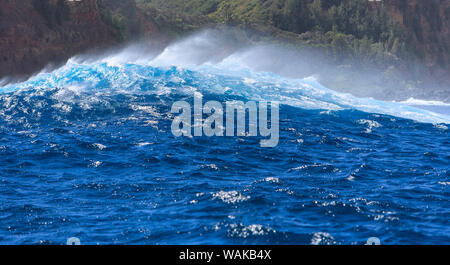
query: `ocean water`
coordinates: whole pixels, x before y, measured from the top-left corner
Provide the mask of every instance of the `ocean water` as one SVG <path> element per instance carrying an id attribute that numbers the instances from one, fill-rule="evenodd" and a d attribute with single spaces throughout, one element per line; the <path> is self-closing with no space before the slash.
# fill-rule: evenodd
<path id="1" fill-rule="evenodd" d="M 65 244 L 69 237 L 78 237 L 82 244 L 364 244 L 369 237 L 378 237 L 382 244 L 448 244 L 450 240 L 450 148 L 448 108 L 441 106 L 440 114 L 406 104 L 358 98 L 327 89 L 313 78 L 291 79 L 253 70 L 236 63 L 239 55 L 232 55 L 219 62 L 206 62 L 190 64 L 178 46 L 172 46 L 155 58 L 137 58 L 125 53 L 93 60 L 72 59 L 65 66 L 48 73 L 41 73 L 24 82 L 0 87 L 0 244 Z M 170 130 L 173 117 L 170 113 L 171 105 L 178 100 L 192 101 L 194 92 L 202 93 L 204 99 L 222 102 L 229 100 L 263 100 L 280 102 L 280 138 L 278 146 L 271 148 L 260 147 L 260 137 L 174 137 Z"/>

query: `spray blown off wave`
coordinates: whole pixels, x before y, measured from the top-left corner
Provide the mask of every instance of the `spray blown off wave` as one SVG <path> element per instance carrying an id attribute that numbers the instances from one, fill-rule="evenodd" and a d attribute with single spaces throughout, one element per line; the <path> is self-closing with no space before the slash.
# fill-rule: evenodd
<path id="1" fill-rule="evenodd" d="M 450 239 L 449 218 L 450 145 L 447 116 L 400 103 L 363 99 L 332 91 L 320 85 L 314 78 L 292 79 L 265 72 L 256 71 L 249 61 L 251 50 L 234 51 L 220 45 L 217 40 L 201 34 L 170 46 L 158 55 L 144 55 L 133 47 L 103 58 L 73 58 L 64 66 L 49 73 L 41 73 L 22 83 L 3 86 L 0 98 L 0 195 L 0 243 L 64 243 L 68 237 L 79 237 L 83 243 L 102 243 L 185 244 L 198 243 L 221 244 L 233 243 L 244 244 L 286 243 L 311 244 L 362 244 L 370 237 L 379 237 L 384 244 L 413 243 L 446 243 Z M 173 102 L 180 100 L 192 101 L 193 92 L 200 92 L 206 100 L 226 101 L 230 99 L 280 101 L 280 144 L 274 148 L 261 148 L 257 137 L 174 137 L 170 132 L 172 117 L 170 109 Z"/>
<path id="2" fill-rule="evenodd" d="M 259 62 L 252 61 L 255 52 L 261 53 L 258 49 L 244 49 L 234 52 L 230 52 L 216 40 L 210 37 L 206 32 L 167 47 L 162 53 L 156 56 L 152 55 L 145 56 L 142 50 L 135 46 L 125 49 L 117 54 L 93 60 L 87 60 L 81 57 L 72 59 L 63 67 L 50 73 L 42 73 L 23 83 L 5 86 L 0 91 L 9 92 L 30 88 L 35 89 L 67 88 L 82 92 L 97 90 L 105 92 L 117 91 L 128 93 L 145 90 L 146 92 L 163 93 L 190 93 L 194 91 L 239 96 L 252 100 L 279 101 L 292 106 L 309 109 L 337 110 L 348 109 L 355 109 L 370 113 L 386 114 L 431 123 L 450 123 L 450 116 L 436 113 L 412 106 L 412 100 L 401 103 L 380 101 L 368 98 L 358 98 L 351 95 L 333 91 L 322 86 L 312 77 L 300 79 L 283 78 L 277 75 L 265 72 L 257 72 L 251 69 L 257 68 Z"/>

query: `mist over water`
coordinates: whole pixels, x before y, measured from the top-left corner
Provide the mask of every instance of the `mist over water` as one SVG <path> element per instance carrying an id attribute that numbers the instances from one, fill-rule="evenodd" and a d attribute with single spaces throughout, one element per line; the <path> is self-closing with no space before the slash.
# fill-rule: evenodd
<path id="1" fill-rule="evenodd" d="M 163 68 L 172 67 L 194 72 L 206 80 L 209 74 L 220 76 L 242 78 L 241 82 L 246 88 L 222 87 L 213 87 L 201 83 L 195 90 L 206 90 L 212 93 L 222 94 L 227 93 L 246 97 L 250 100 L 278 100 L 290 105 L 304 108 L 333 110 L 346 109 L 356 109 L 367 112 L 392 115 L 424 122 L 439 123 L 448 123 L 450 119 L 450 105 L 437 100 L 431 101 L 414 99 L 414 95 L 403 95 L 409 99 L 399 103 L 395 102 L 375 100 L 370 97 L 358 97 L 350 95 L 354 92 L 354 87 L 349 87 L 345 93 L 332 90 L 320 84 L 320 80 L 326 71 L 318 69 L 324 65 L 317 60 L 325 60 L 313 54 L 304 54 L 272 45 L 264 45 L 252 46 L 240 43 L 230 31 L 221 31 L 205 30 L 183 40 L 173 43 L 161 51 L 150 50 L 144 43 L 137 43 L 108 55 L 94 56 L 78 56 L 70 59 L 66 65 L 52 72 L 38 74 L 24 83 L 3 86 L 0 91 L 15 91 L 32 86 L 46 87 L 55 86 L 65 87 L 72 84 L 90 89 L 100 87 L 104 82 L 103 78 L 122 78 L 121 82 L 110 82 L 110 88 L 126 90 L 136 89 L 135 83 L 149 78 L 132 72 L 134 68 L 157 67 Z M 101 78 L 88 71 L 73 72 L 78 69 L 92 69 L 101 76 Z M 67 80 L 66 74 L 78 74 L 77 79 Z M 366 93 L 370 95 L 370 87 Z M 374 71 L 371 76 L 377 76 Z"/>
<path id="2" fill-rule="evenodd" d="M 330 88 L 339 92 L 349 93 L 358 97 L 372 97 L 380 100 L 391 101 L 405 101 L 411 98 L 419 100 L 433 101 L 435 105 L 439 103 L 450 102 L 450 87 L 437 87 L 407 88 L 385 79 L 387 75 L 375 67 L 370 68 L 366 65 L 360 70 L 348 65 L 360 65 L 361 63 L 358 58 L 339 63 L 334 61 L 322 52 L 306 46 L 300 49 L 289 48 L 289 46 L 267 41 L 250 42 L 229 29 L 221 30 L 206 30 L 198 33 L 184 40 L 171 45 L 160 55 L 158 62 L 175 65 L 192 64 L 198 65 L 208 63 L 216 64 L 225 60 L 253 70 L 259 72 L 269 72 L 287 78 L 301 79 L 314 76 L 321 84 L 329 84 Z M 399 82 L 408 83 L 408 80 L 401 80 L 401 74 L 395 69 L 391 70 L 390 78 Z"/>
<path id="3" fill-rule="evenodd" d="M 375 100 L 332 90 L 321 84 L 323 73 L 315 64 L 314 56 L 300 55 L 272 45 L 250 46 L 205 30 L 158 52 L 138 43 L 124 49 L 101 55 L 83 55 L 72 58 L 63 67 L 35 75 L 25 82 L 3 85 L 0 92 L 0 242 L 11 244 L 64 244 L 69 237 L 77 237 L 85 244 L 362 244 L 370 237 L 379 237 L 383 244 L 449 243 L 450 155 L 448 103 L 415 99 L 410 94 L 401 102 Z M 192 103 L 194 92 L 201 93 L 205 100 L 280 101 L 280 137 L 278 147 L 262 149 L 259 137 L 174 137 L 170 130 L 173 117 L 170 110 L 173 103 L 182 100 Z M 298 62 L 297 56 L 305 56 Z"/>

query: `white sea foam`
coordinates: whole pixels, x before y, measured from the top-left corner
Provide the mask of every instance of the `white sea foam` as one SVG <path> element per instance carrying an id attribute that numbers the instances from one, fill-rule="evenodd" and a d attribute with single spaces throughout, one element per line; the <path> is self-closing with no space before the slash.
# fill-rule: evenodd
<path id="1" fill-rule="evenodd" d="M 232 190 L 234 191 L 227 191 L 229 192 L 221 191 L 217 192 L 212 195 L 213 197 L 213 199 L 219 199 L 224 202 L 228 204 L 233 204 L 241 202 L 246 201 L 251 198 L 249 197 L 251 196 L 246 196 L 242 194 L 239 192 Z"/>
<path id="2" fill-rule="evenodd" d="M 95 143 L 91 145 L 100 150 L 103 150 L 107 148 L 108 147 L 104 145 L 99 143 Z"/>
<path id="3" fill-rule="evenodd" d="M 314 245 L 336 245 L 337 243 L 337 242 L 331 234 L 324 232 L 318 232 L 314 233 L 311 239 L 311 244 Z"/>
<path id="4" fill-rule="evenodd" d="M 366 125 L 367 126 L 366 133 L 371 133 L 373 129 L 378 128 L 383 126 L 379 123 L 375 121 L 371 120 L 362 119 L 357 122 L 362 125 Z"/>
<path id="5" fill-rule="evenodd" d="M 450 103 L 446 103 L 441 101 L 431 100 L 426 100 L 416 99 L 411 97 L 408 100 L 402 101 L 399 102 L 407 105 L 426 106 L 449 106 L 450 108 Z"/>

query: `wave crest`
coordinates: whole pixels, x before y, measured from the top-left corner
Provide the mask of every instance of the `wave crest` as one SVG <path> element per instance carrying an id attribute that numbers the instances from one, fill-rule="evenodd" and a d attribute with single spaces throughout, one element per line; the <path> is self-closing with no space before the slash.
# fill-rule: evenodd
<path id="1" fill-rule="evenodd" d="M 147 93 L 160 94 L 204 92 L 215 94 L 245 97 L 250 100 L 278 101 L 291 106 L 309 109 L 340 110 L 345 109 L 355 109 L 370 113 L 386 114 L 431 123 L 450 123 L 450 116 L 439 114 L 403 103 L 382 101 L 369 98 L 358 98 L 349 94 L 336 92 L 323 86 L 313 77 L 298 79 L 282 77 L 272 73 L 256 71 L 250 67 L 245 55 L 249 50 L 229 51 L 226 46 L 219 43 L 205 32 L 169 46 L 161 53 L 157 55 L 145 53 L 136 46 L 131 46 L 117 53 L 93 60 L 80 57 L 76 57 L 68 61 L 66 65 L 50 73 L 41 73 L 22 83 L 8 85 L 1 87 L 0 91 L 4 93 L 47 90 L 56 88 L 60 90 L 54 95 L 58 100 L 70 102 L 82 98 L 85 92 L 126 94 L 133 93 Z"/>

